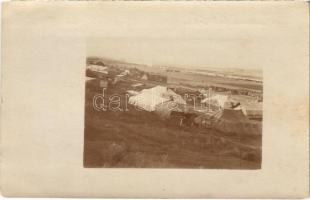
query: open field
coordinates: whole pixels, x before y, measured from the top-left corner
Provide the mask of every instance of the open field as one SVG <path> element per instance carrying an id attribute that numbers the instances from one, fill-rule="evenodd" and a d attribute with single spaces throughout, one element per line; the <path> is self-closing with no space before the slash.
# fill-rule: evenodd
<path id="1" fill-rule="evenodd" d="M 203 87 L 210 86 L 210 85 L 228 88 L 238 89 L 261 90 L 263 89 L 263 86 L 261 82 L 252 81 L 246 80 L 231 79 L 223 77 L 206 75 L 194 73 L 184 72 L 169 72 L 168 75 L 168 81 L 170 80 L 169 79 L 176 83 L 180 83 L 184 85 L 190 85 L 203 88 Z"/>
<path id="2" fill-rule="evenodd" d="M 224 69 L 206 68 L 209 70 L 194 70 L 190 68 L 167 67 L 155 66 L 151 67 L 146 65 L 131 63 L 127 63 L 123 61 L 112 60 L 106 59 L 101 59 L 101 61 L 114 66 L 119 67 L 136 68 L 144 72 L 160 74 L 168 77 L 168 82 L 170 81 L 176 84 L 181 84 L 184 86 L 188 86 L 201 88 L 212 85 L 214 86 L 223 87 L 234 89 L 246 89 L 256 91 L 263 91 L 262 76 L 262 70 L 252 70 L 230 69 Z M 240 77 L 240 79 L 234 78 L 228 78 L 228 76 Z M 178 72 L 171 71 L 167 72 L 167 69 L 172 69 Z M 245 78 L 253 79 L 259 81 L 248 80 Z"/>
<path id="3" fill-rule="evenodd" d="M 90 80 L 86 82 L 85 105 L 85 126 L 84 167 L 112 167 L 129 168 L 133 167 L 154 168 L 192 168 L 237 169 L 259 169 L 261 161 L 261 136 L 251 135 L 242 136 L 225 134 L 211 129 L 192 127 L 182 127 L 178 126 L 178 122 L 173 120 L 161 120 L 154 112 L 139 111 L 129 105 L 128 108 L 131 112 L 117 111 L 95 111 L 92 105 L 93 96 L 102 92 L 95 80 Z M 121 96 L 122 100 L 126 102 L 125 93 L 131 82 L 120 82 L 115 85 L 108 88 L 105 95 L 117 94 Z"/>

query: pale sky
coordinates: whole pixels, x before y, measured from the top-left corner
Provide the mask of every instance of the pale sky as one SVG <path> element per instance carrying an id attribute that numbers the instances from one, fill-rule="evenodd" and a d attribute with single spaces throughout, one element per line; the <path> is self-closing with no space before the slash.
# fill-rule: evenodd
<path id="1" fill-rule="evenodd" d="M 266 2 L 266 7 L 262 4 L 258 7 L 254 3 L 241 5 L 236 4 L 217 6 L 210 4 L 189 4 L 185 7 L 182 2 L 178 4 L 156 5 L 151 5 L 141 8 L 134 6 L 121 6 L 116 9 L 98 8 L 94 7 L 90 15 L 95 15 L 98 19 L 95 24 L 88 24 L 87 56 L 102 56 L 117 59 L 122 59 L 131 62 L 142 63 L 152 65 L 160 64 L 187 67 L 208 68 L 206 67 L 256 69 L 261 69 L 265 62 L 272 54 L 274 43 L 285 34 L 290 34 L 281 31 L 291 19 L 287 17 L 287 13 L 283 12 L 279 8 L 277 14 Z M 277 7 L 281 7 L 280 3 Z"/>
<path id="2" fill-rule="evenodd" d="M 239 38 L 228 40 L 199 38 L 195 39 L 184 38 L 119 38 L 100 38 L 88 45 L 88 55 L 93 56 L 100 56 L 117 59 L 122 59 L 131 62 L 142 63 L 150 65 L 156 65 L 160 64 L 165 65 L 172 65 L 184 67 L 195 67 L 199 68 L 210 67 L 220 67 L 229 68 L 233 67 L 251 69 L 260 69 L 259 62 L 255 59 L 258 56 L 255 56 L 257 45 L 254 41 Z"/>

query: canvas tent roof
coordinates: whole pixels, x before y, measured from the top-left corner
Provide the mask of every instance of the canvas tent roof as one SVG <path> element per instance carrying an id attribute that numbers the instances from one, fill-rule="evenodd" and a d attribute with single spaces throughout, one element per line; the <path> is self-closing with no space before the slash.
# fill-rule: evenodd
<path id="1" fill-rule="evenodd" d="M 164 93 L 161 95 L 166 98 L 170 98 L 175 102 L 179 104 L 184 104 L 185 106 L 186 102 L 181 96 L 177 94 L 173 91 L 170 89 L 169 89 Z"/>
<path id="2" fill-rule="evenodd" d="M 107 68 L 106 66 L 94 65 L 89 65 L 88 64 L 87 69 L 98 72 L 104 73 L 108 73 Z"/>
<path id="3" fill-rule="evenodd" d="M 229 101 L 228 100 L 228 96 L 226 95 L 216 94 L 216 95 L 209 97 L 206 98 L 201 101 L 203 103 L 207 103 L 209 101 L 214 101 L 218 102 L 218 103 L 220 107 L 224 107 L 225 102 Z"/>
<path id="4" fill-rule="evenodd" d="M 155 87 L 147 89 L 143 89 L 142 92 L 147 93 L 151 93 L 155 95 L 158 95 L 159 96 L 167 91 L 167 87 L 161 86 L 155 86 Z"/>
<path id="5" fill-rule="evenodd" d="M 162 86 L 158 86 L 148 89 L 143 89 L 138 95 L 130 97 L 129 100 L 129 104 L 130 104 L 134 105 L 144 110 L 149 111 L 155 111 L 156 107 L 158 104 L 162 104 L 165 102 L 173 100 L 174 102 L 182 104 L 184 102 L 186 102 L 181 97 L 166 87 Z"/>
<path id="6" fill-rule="evenodd" d="M 209 103 L 212 105 L 216 105 L 222 108 L 223 109 L 228 109 L 233 107 L 238 101 L 241 105 L 235 108 L 233 109 L 235 110 L 242 110 L 243 113 L 248 116 L 262 116 L 262 102 L 257 102 L 257 100 L 250 97 L 242 97 L 242 98 L 237 95 L 231 95 L 227 96 L 227 95 L 216 94 L 216 95 L 206 98 L 201 101 L 203 103 Z"/>
<path id="7" fill-rule="evenodd" d="M 170 100 L 156 95 L 152 95 L 152 93 L 145 92 L 141 92 L 141 93 L 135 96 L 130 97 L 129 100 L 129 104 L 131 104 L 140 108 L 147 111 L 154 111 L 156 106 L 157 105 L 165 102 Z"/>

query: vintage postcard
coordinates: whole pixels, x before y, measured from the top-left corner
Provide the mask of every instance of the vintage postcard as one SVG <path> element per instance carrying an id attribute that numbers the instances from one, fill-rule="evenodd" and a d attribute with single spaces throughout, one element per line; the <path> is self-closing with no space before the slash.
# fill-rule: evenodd
<path id="1" fill-rule="evenodd" d="M 217 67 L 209 67 L 214 60 L 207 52 L 209 48 L 205 43 L 199 40 L 188 42 L 189 38 L 179 38 L 175 39 L 163 38 L 157 39 L 149 38 L 109 39 L 96 41 L 89 51 L 96 56 L 86 57 L 84 152 L 84 167 L 91 167 L 183 168 L 245 169 L 261 169 L 263 102 L 263 77 L 262 69 L 258 67 L 248 68 L 229 68 L 228 57 L 222 61 L 226 67 L 222 63 Z M 112 54 L 106 52 L 126 50 L 130 52 L 142 46 L 153 47 L 134 55 L 125 54 L 109 58 L 105 57 Z M 170 49 L 170 53 L 160 54 L 166 49 Z M 183 56 L 192 48 L 189 57 Z M 197 64 L 191 67 L 190 62 Z M 169 54 L 175 55 L 173 60 Z M 176 50 L 180 55 L 174 54 Z M 253 66 L 249 63 L 244 65 Z"/>
<path id="2" fill-rule="evenodd" d="M 120 1 L 48 1 L 44 2 L 14 1 L 2 5 L 1 160 L 1 192 L 6 196 L 33 197 L 106 197 L 195 198 L 209 197 L 224 198 L 296 198 L 309 196 L 309 4 L 305 2 L 253 2 L 141 1 L 130 2 Z"/>

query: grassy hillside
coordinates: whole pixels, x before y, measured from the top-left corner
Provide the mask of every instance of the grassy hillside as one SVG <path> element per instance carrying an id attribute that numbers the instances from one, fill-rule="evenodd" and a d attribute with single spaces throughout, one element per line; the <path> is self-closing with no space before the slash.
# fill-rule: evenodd
<path id="1" fill-rule="evenodd" d="M 96 87 L 95 79 L 86 83 L 85 124 L 84 167 L 114 167 L 129 168 L 133 167 L 158 168 L 193 168 L 256 169 L 260 169 L 261 152 L 247 147 L 248 146 L 260 149 L 261 145 L 261 136 L 248 136 L 228 135 L 208 129 L 193 127 L 178 127 L 178 121 L 170 120 L 163 121 L 155 114 L 151 112 L 139 111 L 129 105 L 130 112 L 114 111 L 97 111 L 93 109 L 92 102 L 93 96 L 101 92 L 100 88 Z M 124 99 L 125 92 L 129 84 L 127 83 L 118 83 L 120 84 L 108 89 L 107 94 L 118 94 Z"/>

